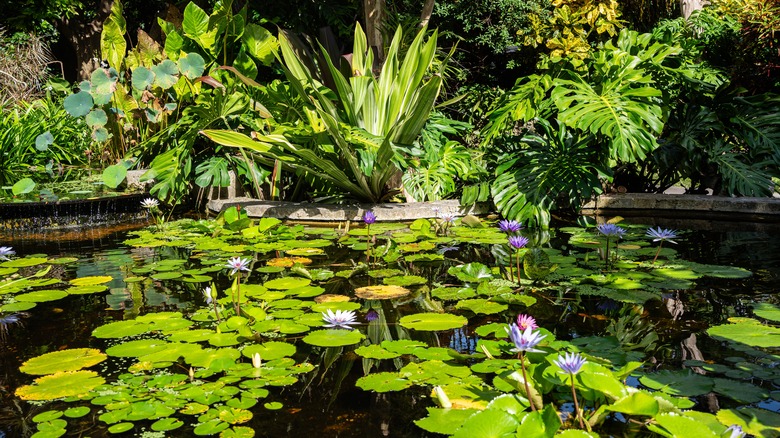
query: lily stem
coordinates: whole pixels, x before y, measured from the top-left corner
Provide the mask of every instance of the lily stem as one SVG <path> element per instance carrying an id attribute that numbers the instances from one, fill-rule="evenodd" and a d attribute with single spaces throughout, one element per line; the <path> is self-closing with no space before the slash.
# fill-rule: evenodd
<path id="1" fill-rule="evenodd" d="M 578 404 L 578 402 L 575 390 L 574 379 L 574 375 L 572 375 L 571 385 L 572 395 L 574 403 L 575 414 L 577 419 L 578 419 L 580 428 L 584 429 L 583 419 L 582 418 Z"/>
<path id="2" fill-rule="evenodd" d="M 537 410 L 535 405 L 532 399 L 530 391 L 530 387 L 526 371 L 524 364 L 524 356 L 523 352 L 520 352 L 519 355 L 521 367 L 522 374 L 525 386 L 526 392 L 526 396 L 533 411 Z"/>
<path id="3" fill-rule="evenodd" d="M 662 248 L 663 241 L 662 243 L 662 240 L 659 244 L 659 246 L 654 258 L 652 262 L 652 264 L 656 264 L 655 263 L 659 255 Z"/>

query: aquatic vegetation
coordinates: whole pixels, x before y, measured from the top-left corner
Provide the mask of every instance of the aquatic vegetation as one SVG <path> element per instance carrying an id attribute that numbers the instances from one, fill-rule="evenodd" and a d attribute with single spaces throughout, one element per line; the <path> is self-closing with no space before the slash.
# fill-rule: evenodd
<path id="1" fill-rule="evenodd" d="M 4 247 L 0 247 L 0 261 L 6 260 L 10 260 L 10 257 L 15 255 L 16 253 L 13 249 L 12 247 L 8 247 L 2 246 Z"/>
<path id="2" fill-rule="evenodd" d="M 151 424 L 154 431 L 181 430 L 186 434 L 247 434 L 260 411 L 294 407 L 294 398 L 284 398 L 280 387 L 335 384 L 320 389 L 338 392 L 343 370 L 362 362 L 363 376 L 357 379 L 357 387 L 376 394 L 413 389 L 432 394 L 428 414 L 414 423 L 428 432 L 471 437 L 498 426 L 504 434 L 552 435 L 620 428 L 614 419 L 617 412 L 638 430 L 674 436 L 682 423 L 705 436 L 721 434 L 734 423 L 748 433 L 759 434 L 776 419 L 759 408 L 742 405 L 713 414 L 691 411 L 698 397 L 709 393 L 742 404 L 758 403 L 771 397 L 765 382 L 779 377 L 770 352 L 752 351 L 744 363 L 685 360 L 682 369 L 654 370 L 641 364 L 664 347 L 654 318 L 648 318 L 642 305 L 649 300 L 669 300 L 670 292 L 693 288 L 700 279 L 742 279 L 751 273 L 741 268 L 686 262 L 665 246 L 659 255 L 662 264 L 649 263 L 656 251 L 644 237 L 646 228 L 625 227 L 620 256 L 605 273 L 600 258 L 591 255 L 604 245 L 601 233 L 593 229 L 566 228 L 567 248 L 526 247 L 522 275 L 509 281 L 500 274 L 498 256 L 506 257 L 508 237 L 500 228 L 454 223 L 446 236 L 436 232 L 435 222 L 423 219 L 410 225 L 375 223 L 348 232 L 263 219 L 243 222 L 238 213 L 232 220 L 171 222 L 162 232 L 154 227 L 135 232 L 126 243 L 145 255 L 128 261 L 120 274 L 52 277 L 51 266 L 73 266 L 71 260 L 38 255 L 0 262 L 0 312 L 20 312 L 17 306 L 91 293 L 97 295 L 118 282 L 146 287 L 145 313 L 106 322 L 91 333 L 106 349 L 85 354 L 63 349 L 62 368 L 36 378 L 16 392 L 17 397 L 44 402 L 60 397 L 93 413 L 108 429 L 139 434 L 140 424 Z M 709 328 L 707 334 L 725 345 L 746 348 L 778 348 L 774 334 L 780 313 L 771 303 L 751 307 L 756 319 L 738 318 Z M 382 237 L 388 242 L 373 249 L 382 269 L 355 262 L 366 248 L 366 235 Z M 460 246 L 456 261 L 436 253 L 443 244 Z M 31 369 L 45 369 L 46 355 L 29 359 Z M 86 389 L 62 394 L 59 387 L 84 382 Z M 588 321 L 572 337 L 570 320 Z M 167 298 L 166 306 L 154 309 L 154 294 Z M 38 270 L 40 276 L 18 277 L 26 269 Z M 527 241 L 544 242 L 538 236 L 524 231 Z M 294 253 L 306 255 L 308 262 L 295 261 Z M 68 419 L 57 430 L 74 427 Z M 745 420 L 755 413 L 761 424 Z M 686 368 L 705 370 L 701 375 Z"/>
<path id="3" fill-rule="evenodd" d="M 670 239 L 678 238 L 675 230 L 667 229 L 663 229 L 660 227 L 654 228 L 650 227 L 646 232 L 646 236 L 652 238 L 654 242 L 660 242 L 656 253 L 653 259 L 652 263 L 655 263 L 661 251 L 664 240 L 674 244 L 678 243 Z"/>
<path id="4" fill-rule="evenodd" d="M 351 325 L 360 323 L 356 319 L 355 311 L 343 310 L 336 310 L 334 313 L 330 308 L 327 311 L 322 313 L 322 319 L 327 323 L 324 327 L 342 328 L 352 330 Z"/>
<path id="5" fill-rule="evenodd" d="M 621 228 L 621 227 L 611 223 L 605 223 L 597 226 L 598 232 L 606 237 L 606 243 L 604 255 L 605 261 L 605 269 L 609 269 L 609 263 L 611 258 L 610 251 L 610 238 L 614 236 L 618 240 L 624 236 L 626 232 L 625 229 Z"/>
<path id="6" fill-rule="evenodd" d="M 499 228 L 502 232 L 510 234 L 519 232 L 523 227 L 521 223 L 515 220 L 507 220 L 505 219 L 498 222 Z"/>
<path id="7" fill-rule="evenodd" d="M 165 224 L 165 217 L 160 207 L 160 203 L 157 199 L 153 198 L 146 198 L 141 201 L 141 206 L 149 211 L 149 213 L 154 221 L 158 231 L 162 231 Z"/>

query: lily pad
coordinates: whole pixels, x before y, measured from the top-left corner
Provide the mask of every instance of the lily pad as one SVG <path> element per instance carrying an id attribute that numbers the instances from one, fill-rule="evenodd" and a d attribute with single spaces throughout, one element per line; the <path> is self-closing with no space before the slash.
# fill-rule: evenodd
<path id="1" fill-rule="evenodd" d="M 296 350 L 295 345 L 284 342 L 268 341 L 260 345 L 252 345 L 248 346 L 242 350 L 242 353 L 245 357 L 252 358 L 255 353 L 259 353 L 262 360 L 267 361 L 278 359 L 284 357 L 289 357 L 295 354 Z"/>
<path id="2" fill-rule="evenodd" d="M 358 330 L 332 329 L 326 330 L 318 330 L 310 333 L 303 338 L 303 341 L 308 344 L 323 347 L 337 347 L 357 344 L 363 340 L 364 336 Z"/>
<path id="3" fill-rule="evenodd" d="M 377 300 L 399 298 L 410 294 L 411 291 L 399 285 L 379 285 L 375 286 L 368 286 L 355 289 L 355 295 L 360 298 Z"/>
<path id="4" fill-rule="evenodd" d="M 44 302 L 55 301 L 65 297 L 69 294 L 63 290 L 40 290 L 16 295 L 15 298 L 17 301 L 26 302 L 36 302 L 34 303 Z"/>
<path id="5" fill-rule="evenodd" d="M 33 384 L 20 387 L 15 392 L 17 396 L 24 400 L 31 401 L 43 401 L 52 400 L 65 397 L 78 396 L 89 393 L 94 388 L 105 383 L 105 380 L 94 371 L 83 371 L 60 372 L 35 379 Z"/>
<path id="6" fill-rule="evenodd" d="M 106 360 L 107 356 L 99 350 L 87 348 L 62 350 L 44 354 L 31 359 L 22 364 L 19 370 L 27 374 L 38 375 L 53 374 L 57 372 L 70 371 L 74 371 L 92 366 Z"/>
<path id="7" fill-rule="evenodd" d="M 467 318 L 458 315 L 434 313 L 417 313 L 419 314 L 408 315 L 401 318 L 399 322 L 402 327 L 423 331 L 436 331 L 447 330 L 461 327 L 467 324 Z"/>
<path id="8" fill-rule="evenodd" d="M 70 284 L 74 286 L 92 286 L 102 284 L 109 282 L 113 279 L 111 276 L 90 276 L 86 277 L 83 277 L 71 280 Z"/>
<path id="9" fill-rule="evenodd" d="M 284 277 L 272 280 L 264 283 L 264 287 L 270 289 L 281 290 L 285 290 L 297 288 L 309 285 L 311 282 L 311 280 L 305 278 L 295 277 Z"/>
<path id="10" fill-rule="evenodd" d="M 456 304 L 456 308 L 469 310 L 477 314 L 494 314 L 502 312 L 508 309 L 507 305 L 494 302 L 484 299 L 471 299 L 469 300 L 464 300 L 460 301 Z"/>
<path id="11" fill-rule="evenodd" d="M 356 386 L 364 390 L 376 392 L 380 393 L 384 392 L 399 391 L 408 388 L 412 386 L 412 382 L 406 379 L 401 378 L 397 373 L 387 372 L 378 372 L 359 378 L 356 383 Z"/>
<path id="12" fill-rule="evenodd" d="M 762 348 L 780 347 L 780 328 L 760 324 L 758 321 L 748 319 L 735 324 L 727 324 L 715 326 L 708 329 L 706 333 L 715 338 Z"/>
<path id="13" fill-rule="evenodd" d="M 668 394 L 672 395 L 688 397 L 701 395 L 712 391 L 714 384 L 714 379 L 693 373 L 688 370 L 682 371 L 665 371 L 643 375 L 639 380 L 642 384 L 652 389 L 659 390 Z"/>
<path id="14" fill-rule="evenodd" d="M 172 345 L 168 342 L 156 339 L 143 339 L 141 340 L 135 340 L 115 345 L 106 349 L 106 354 L 116 357 L 139 357 L 164 350 Z"/>

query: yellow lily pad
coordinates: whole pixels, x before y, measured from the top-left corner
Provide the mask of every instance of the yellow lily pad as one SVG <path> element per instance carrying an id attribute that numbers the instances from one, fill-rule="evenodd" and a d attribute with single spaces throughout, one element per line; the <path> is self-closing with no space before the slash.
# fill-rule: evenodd
<path id="1" fill-rule="evenodd" d="M 390 299 L 402 297 L 410 294 L 411 291 L 401 286 L 391 285 L 377 285 L 375 286 L 369 286 L 357 288 L 355 291 L 356 296 L 365 299 L 375 299 L 379 300 L 384 299 Z"/>

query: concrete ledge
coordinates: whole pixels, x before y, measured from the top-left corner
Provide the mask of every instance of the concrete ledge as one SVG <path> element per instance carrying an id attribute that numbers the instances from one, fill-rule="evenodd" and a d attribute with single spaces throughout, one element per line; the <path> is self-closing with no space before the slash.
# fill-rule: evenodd
<path id="1" fill-rule="evenodd" d="M 780 199 L 774 198 L 732 197 L 726 197 L 702 195 L 684 195 L 662 194 L 627 193 L 603 195 L 585 205 L 582 210 L 582 214 L 593 215 L 625 214 L 642 215 L 648 215 L 648 212 L 655 215 L 672 214 L 679 217 L 683 212 L 700 218 L 704 215 L 711 218 L 721 217 L 726 218 L 740 216 L 754 220 L 780 221 Z"/>
<path id="2" fill-rule="evenodd" d="M 261 201 L 250 198 L 236 198 L 227 200 L 213 200 L 208 202 L 208 208 L 214 212 L 219 212 L 231 206 L 240 205 L 250 217 L 270 217 L 300 221 L 360 221 L 365 211 L 372 210 L 377 217 L 377 221 L 407 221 L 422 218 L 433 218 L 437 216 L 437 210 L 442 214 L 451 214 L 457 217 L 469 214 L 476 215 L 481 215 L 489 212 L 489 205 L 485 203 L 469 207 L 464 207 L 456 200 L 414 203 L 358 204 L 350 205 L 342 205 L 286 202 L 280 201 Z"/>

